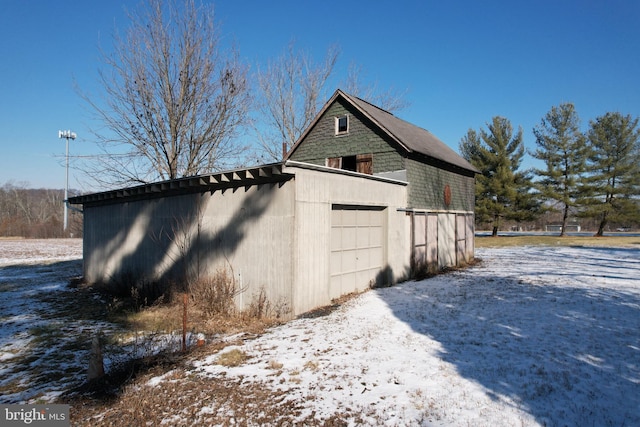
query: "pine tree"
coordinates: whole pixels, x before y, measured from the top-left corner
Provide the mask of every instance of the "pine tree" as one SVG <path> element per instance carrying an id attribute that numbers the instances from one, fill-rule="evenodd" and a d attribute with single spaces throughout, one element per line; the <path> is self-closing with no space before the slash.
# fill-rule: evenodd
<path id="1" fill-rule="evenodd" d="M 532 155 L 545 163 L 547 169 L 535 169 L 535 173 L 542 178 L 537 182 L 541 195 L 546 199 L 558 202 L 562 210 L 562 226 L 560 236 L 564 236 L 569 213 L 572 208 L 580 205 L 584 190 L 582 181 L 585 170 L 586 159 L 589 151 L 584 136 L 579 129 L 580 121 L 573 103 L 564 103 L 553 107 L 533 130 L 538 147 Z"/>
<path id="2" fill-rule="evenodd" d="M 492 223 L 492 235 L 496 236 L 503 220 L 515 220 L 519 221 L 532 219 L 539 210 L 539 204 L 534 194 L 530 191 L 533 186 L 530 171 L 519 171 L 520 166 L 525 152 L 523 141 L 523 133 L 521 127 L 514 136 L 512 125 L 508 119 L 496 116 L 487 125 L 488 131 L 481 129 L 479 133 L 471 128 L 461 140 L 460 147 L 461 154 L 482 172 L 476 179 L 476 217 L 479 223 Z"/>
<path id="3" fill-rule="evenodd" d="M 637 197 L 640 196 L 640 167 L 638 155 L 640 136 L 640 131 L 638 127 L 638 118 L 633 119 L 629 114 L 625 116 L 616 112 L 606 114 L 590 121 L 590 128 L 587 135 L 591 150 L 587 162 L 588 177 L 587 182 L 588 198 L 587 196 L 584 215 L 600 220 L 596 236 L 602 236 L 609 222 L 616 222 L 621 223 L 640 220 Z"/>

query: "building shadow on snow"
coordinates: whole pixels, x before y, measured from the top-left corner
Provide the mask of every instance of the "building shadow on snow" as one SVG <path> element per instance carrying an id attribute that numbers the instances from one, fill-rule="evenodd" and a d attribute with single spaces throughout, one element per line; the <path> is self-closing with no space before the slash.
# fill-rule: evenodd
<path id="1" fill-rule="evenodd" d="M 640 425 L 640 293 L 598 286 L 584 286 L 584 277 L 578 277 L 576 286 L 561 286 L 542 271 L 537 280 L 521 279 L 512 272 L 488 277 L 480 266 L 439 276 L 419 282 L 406 282 L 394 288 L 379 290 L 380 294 L 397 318 L 411 326 L 413 330 L 439 342 L 442 348 L 436 356 L 454 366 L 460 376 L 481 385 L 490 398 L 518 408 L 530 414 L 542 425 Z M 635 269 L 639 273 L 628 284 L 640 288 L 640 262 L 626 264 L 608 258 L 611 251 L 588 250 L 581 262 L 623 269 Z M 621 273 L 621 279 L 635 276 Z M 554 274 L 573 274 L 556 270 Z"/>

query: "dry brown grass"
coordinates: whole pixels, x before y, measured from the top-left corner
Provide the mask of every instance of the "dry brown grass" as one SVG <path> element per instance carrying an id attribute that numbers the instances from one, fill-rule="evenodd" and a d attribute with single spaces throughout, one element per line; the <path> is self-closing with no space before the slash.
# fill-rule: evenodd
<path id="1" fill-rule="evenodd" d="M 262 333 L 267 328 L 280 323 L 280 320 L 268 317 L 255 318 L 242 313 L 236 313 L 229 315 L 218 314 L 214 315 L 208 315 L 196 305 L 189 303 L 187 307 L 187 328 L 189 332 L 198 333 L 203 333 L 208 336 L 218 334 L 229 334 L 239 332 L 246 332 L 254 334 Z M 182 298 L 180 297 L 170 303 L 153 306 L 137 312 L 128 312 L 120 319 L 132 329 L 169 333 L 182 330 L 183 312 Z"/>
<path id="2" fill-rule="evenodd" d="M 350 423 L 363 424 L 365 415 L 372 416 L 372 414 L 356 414 L 347 410 L 326 419 L 316 419 L 316 414 L 302 415 L 306 402 L 292 401 L 285 392 L 272 390 L 259 384 L 245 384 L 242 378 L 234 379 L 219 375 L 214 377 L 193 374 L 190 370 L 190 357 L 214 353 L 220 350 L 220 345 L 213 345 L 201 349 L 169 366 L 161 364 L 138 376 L 113 395 L 77 394 L 60 401 L 71 405 L 70 414 L 72 426 L 131 426 L 166 425 L 171 426 L 226 425 L 257 426 L 261 425 L 286 426 L 300 425 L 309 426 L 345 426 Z M 156 376 L 163 376 L 163 381 L 154 385 L 149 381 Z"/>
<path id="3" fill-rule="evenodd" d="M 222 339 L 211 340 L 201 347 L 191 347 L 187 353 L 162 354 L 136 361 L 107 377 L 97 384 L 87 384 L 60 399 L 58 403 L 71 404 L 71 424 L 75 426 L 104 426 L 125 425 L 129 426 L 166 425 L 172 426 L 201 425 L 266 425 L 345 426 L 351 423 L 361 424 L 375 416 L 374 412 L 367 414 L 354 413 L 347 410 L 325 419 L 317 419 L 315 413 L 302 415 L 307 402 L 292 401 L 286 393 L 272 390 L 259 384 L 246 384 L 240 379 L 227 378 L 224 374 L 210 377 L 193 373 L 193 360 L 218 354 L 216 362 L 225 367 L 237 366 L 246 362 L 248 355 L 240 350 L 224 350 L 230 346 L 242 345 L 245 340 L 251 339 L 280 321 L 272 318 L 252 317 L 246 312 L 230 316 L 207 316 L 194 305 L 189 311 L 189 330 L 222 336 L 244 332 L 231 341 Z M 178 330 L 182 324 L 182 309 L 181 298 L 168 304 L 158 305 L 135 312 L 126 313 L 124 323 L 141 330 Z M 325 315 L 354 296 L 348 295 L 331 305 L 315 315 Z M 309 362 L 304 368 L 316 371 L 321 367 L 315 362 Z M 151 386 L 148 380 L 161 375 L 165 380 Z M 270 368 L 281 371 L 283 364 L 272 360 Z"/>
<path id="4" fill-rule="evenodd" d="M 241 379 L 213 378 L 190 375 L 187 371 L 180 369 L 175 370 L 165 377 L 165 381 L 155 386 L 147 384 L 152 377 L 165 374 L 161 368 L 155 372 L 151 372 L 125 388 L 119 396 L 107 401 L 85 397 L 71 402 L 71 424 L 75 426 L 131 426 L 164 425 L 176 426 L 181 425 L 227 425 L 231 423 L 239 425 L 280 425 L 286 418 L 298 416 L 302 410 L 296 404 L 286 402 L 284 393 L 271 392 L 261 387 L 243 385 Z"/>
<path id="5" fill-rule="evenodd" d="M 216 363 L 223 366 L 228 367 L 234 367 L 242 365 L 248 359 L 248 355 L 244 351 L 237 349 L 232 349 L 234 350 L 227 351 L 218 355 L 216 359 Z"/>
<path id="6" fill-rule="evenodd" d="M 607 236 L 603 237 L 585 236 L 566 236 L 562 237 L 556 236 L 520 235 L 495 237 L 487 236 L 477 236 L 475 240 L 475 244 L 477 248 L 488 247 L 530 246 L 532 245 L 553 246 L 579 246 L 602 247 L 640 247 L 640 237 L 624 236 Z"/>
<path id="7" fill-rule="evenodd" d="M 239 311 L 235 304 L 235 297 L 246 290 L 239 287 L 230 271 L 221 268 L 210 277 L 204 277 L 189 284 L 189 290 L 186 307 L 187 315 L 187 331 L 194 333 L 202 333 L 206 335 L 231 333 L 241 331 L 259 333 L 268 327 L 278 323 L 289 315 L 288 304 L 269 301 L 264 290 L 252 296 L 250 305 L 243 311 Z M 111 320 L 126 325 L 131 331 L 153 331 L 159 333 L 179 332 L 183 329 L 184 301 L 184 294 L 180 292 L 167 292 L 157 299 L 149 299 L 144 293 L 145 287 L 139 289 L 130 285 L 136 281 L 129 277 L 122 277 L 122 283 L 116 282 L 111 285 L 97 288 L 106 294 L 112 294 L 112 288 L 124 290 L 121 294 L 112 295 L 113 305 Z M 145 301 L 156 301 L 149 306 Z M 171 285 L 165 288 L 172 289 Z"/>

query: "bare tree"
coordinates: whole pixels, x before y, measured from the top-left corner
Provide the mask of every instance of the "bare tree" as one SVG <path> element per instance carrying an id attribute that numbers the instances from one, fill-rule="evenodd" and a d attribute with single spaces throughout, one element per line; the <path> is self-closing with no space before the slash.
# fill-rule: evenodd
<path id="1" fill-rule="evenodd" d="M 225 168 L 242 152 L 236 137 L 242 125 L 246 124 L 250 102 L 246 66 L 242 65 L 235 50 L 224 51 L 220 45 L 212 8 L 194 4 L 194 0 L 180 1 L 149 0 L 144 9 L 130 14 L 131 24 L 124 37 L 115 33 L 113 48 L 109 53 L 102 53 L 104 68 L 100 70 L 99 79 L 104 92 L 103 99 L 97 99 L 80 91 L 80 95 L 88 102 L 103 127 L 93 131 L 102 154 L 96 160 L 84 168 L 98 184 L 112 186 L 191 176 Z"/>
<path id="2" fill-rule="evenodd" d="M 44 238 L 78 236 L 82 236 L 82 216 L 73 213 L 70 218 L 70 226 L 66 233 L 63 229 L 62 212 L 64 190 L 48 189 L 36 189 L 28 188 L 28 184 L 23 182 L 18 183 L 8 182 L 0 186 L 0 237 L 14 237 L 18 236 L 32 238 Z"/>
<path id="3" fill-rule="evenodd" d="M 290 42 L 285 53 L 268 63 L 266 70 L 257 72 L 257 81 L 261 96 L 258 102 L 259 113 L 264 119 L 264 128 L 257 129 L 257 133 L 260 144 L 268 157 L 273 160 L 282 160 L 284 150 L 288 151 L 310 124 L 327 96 L 326 89 L 327 80 L 332 73 L 340 52 L 337 47 L 333 46 L 328 49 L 326 56 L 322 63 L 314 63 L 306 52 L 296 49 L 294 42 Z"/>
<path id="4" fill-rule="evenodd" d="M 347 79 L 345 86 L 345 91 L 351 95 L 355 96 L 375 105 L 380 108 L 390 112 L 398 111 L 408 107 L 410 104 L 405 98 L 407 91 L 399 92 L 393 88 L 385 90 L 380 89 L 378 83 L 374 82 L 369 84 L 363 84 L 361 80 L 364 73 L 361 66 L 351 62 L 348 70 Z"/>
<path id="5" fill-rule="evenodd" d="M 290 42 L 285 53 L 268 63 L 266 70 L 257 72 L 257 81 L 259 89 L 258 111 L 262 120 L 257 120 L 256 133 L 262 149 L 267 157 L 272 160 L 281 160 L 311 123 L 333 89 L 329 90 L 326 86 L 333 74 L 339 55 L 339 48 L 335 45 L 329 48 L 323 61 L 318 63 L 314 62 L 304 50 L 297 49 L 294 42 Z M 361 84 L 362 69 L 352 64 L 349 69 L 344 85 L 346 92 L 372 103 L 390 112 L 404 108 L 409 105 L 404 98 L 404 94 L 397 93 L 393 90 L 381 91 L 376 83 L 367 85 Z"/>

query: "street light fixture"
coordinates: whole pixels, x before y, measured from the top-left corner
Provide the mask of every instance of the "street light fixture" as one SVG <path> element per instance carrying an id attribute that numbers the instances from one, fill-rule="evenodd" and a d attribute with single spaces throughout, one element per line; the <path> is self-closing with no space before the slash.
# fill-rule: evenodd
<path id="1" fill-rule="evenodd" d="M 69 171 L 69 139 L 76 140 L 76 133 L 69 130 L 64 131 L 59 131 L 59 138 L 63 138 L 66 139 L 66 178 L 64 198 L 64 219 L 63 230 L 66 232 L 68 225 L 68 193 Z"/>

